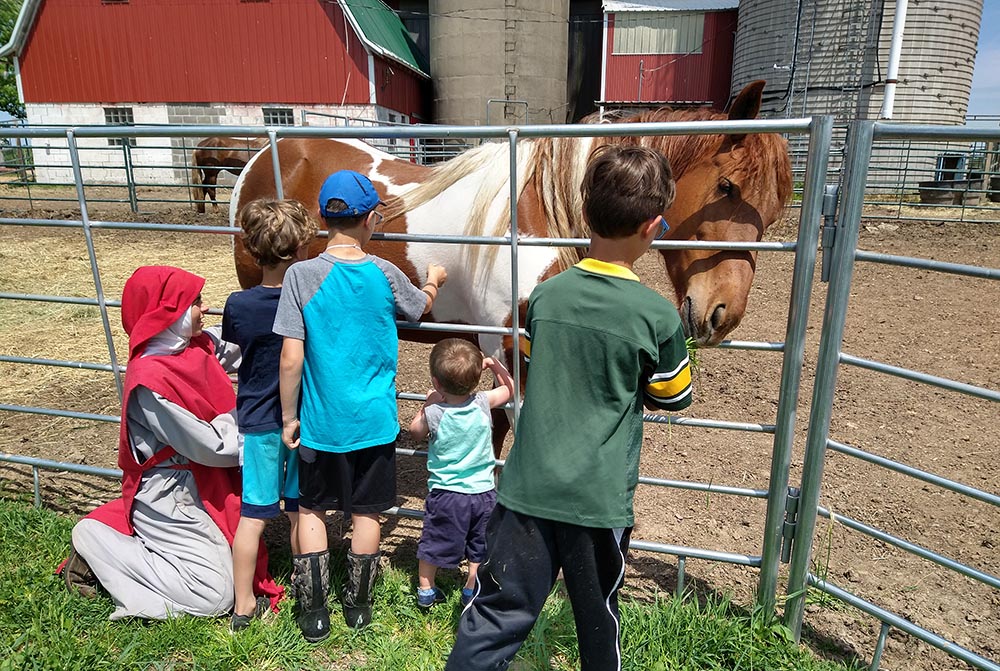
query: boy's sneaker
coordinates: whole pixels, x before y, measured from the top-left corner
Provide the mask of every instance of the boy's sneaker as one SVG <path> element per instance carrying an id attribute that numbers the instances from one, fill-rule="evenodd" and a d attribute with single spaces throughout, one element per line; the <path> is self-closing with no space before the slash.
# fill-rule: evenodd
<path id="1" fill-rule="evenodd" d="M 461 592 L 460 601 L 463 608 L 469 605 L 473 598 L 475 594 L 474 589 L 470 588 L 462 588 Z"/>
<path id="2" fill-rule="evenodd" d="M 270 600 L 264 596 L 258 596 L 256 600 L 254 611 L 248 615 L 244 615 L 233 613 L 230 624 L 230 631 L 235 633 L 247 628 L 253 619 L 259 619 L 265 617 L 270 611 Z"/>
<path id="3" fill-rule="evenodd" d="M 435 605 L 435 604 L 444 602 L 446 598 L 443 592 L 436 587 L 426 590 L 418 589 L 417 594 L 417 599 L 418 605 L 422 608 L 428 609 Z"/>

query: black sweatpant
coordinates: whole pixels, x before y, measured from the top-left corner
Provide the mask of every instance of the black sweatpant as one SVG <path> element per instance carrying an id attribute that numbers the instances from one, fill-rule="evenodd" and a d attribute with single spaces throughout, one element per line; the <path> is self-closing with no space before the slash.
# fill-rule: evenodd
<path id="1" fill-rule="evenodd" d="M 487 531 L 487 557 L 479 569 L 475 597 L 460 617 L 456 643 L 447 662 L 446 671 L 498 671 L 506 669 L 530 632 L 561 569 L 573 610 L 581 658 L 581 671 L 616 671 L 621 668 L 620 633 L 617 596 L 624 577 L 625 560 L 631 529 L 590 528 L 523 515 L 497 505 L 491 517 Z"/>

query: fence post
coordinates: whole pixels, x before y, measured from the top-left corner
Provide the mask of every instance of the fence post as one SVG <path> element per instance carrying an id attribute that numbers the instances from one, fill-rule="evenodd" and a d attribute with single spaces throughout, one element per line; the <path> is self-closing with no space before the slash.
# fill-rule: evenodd
<path id="1" fill-rule="evenodd" d="M 823 208 L 824 193 L 833 125 L 833 116 L 813 117 L 810 130 L 807 163 L 795 256 L 789 310 L 787 320 L 778 404 L 773 445 L 757 602 L 769 613 L 774 611 L 787 490 L 796 412 L 804 357 L 805 337 Z"/>
<path id="2" fill-rule="evenodd" d="M 129 196 L 130 208 L 133 213 L 138 213 L 137 198 L 131 154 L 130 138 L 121 138 L 122 143 L 128 195 Z"/>
<path id="3" fill-rule="evenodd" d="M 76 139 L 73 129 L 68 129 L 66 134 L 81 213 L 81 221 L 87 247 L 99 306 L 112 368 L 115 378 L 120 401 L 123 395 L 123 386 L 108 315 L 106 302 L 104 294 L 94 246 L 82 176 L 82 171 Z"/>
<path id="4" fill-rule="evenodd" d="M 800 637 L 807 585 L 806 579 L 815 531 L 817 511 L 841 347 L 852 278 L 868 168 L 871 155 L 874 121 L 854 121 L 850 126 L 846 172 L 844 176 L 843 198 L 833 253 L 833 266 L 826 301 L 810 414 L 800 499 L 797 539 L 793 547 L 788 581 L 785 623 L 792 631 L 796 640 Z"/>
<path id="5" fill-rule="evenodd" d="M 271 151 L 272 166 L 274 175 L 276 192 L 276 199 L 280 200 L 284 199 L 281 171 L 280 170 L 280 163 L 277 145 L 276 129 L 272 128 L 267 128 L 267 135 L 269 139 L 269 144 Z"/>
<path id="6" fill-rule="evenodd" d="M 514 397 L 512 401 L 512 414 L 511 429 L 516 430 L 520 407 L 520 384 L 521 380 L 519 360 L 520 355 L 519 330 L 519 293 L 518 270 L 518 228 L 517 205 L 518 190 L 517 161 L 517 142 L 518 132 L 516 128 L 512 128 L 508 130 L 510 168 L 511 252 L 511 270 L 512 304 L 511 318 L 512 348 L 512 373 L 514 381 Z"/>

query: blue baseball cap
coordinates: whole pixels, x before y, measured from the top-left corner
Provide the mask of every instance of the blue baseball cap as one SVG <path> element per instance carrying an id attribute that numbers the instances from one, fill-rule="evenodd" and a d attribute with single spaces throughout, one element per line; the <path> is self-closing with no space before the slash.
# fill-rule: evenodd
<path id="1" fill-rule="evenodd" d="M 353 217 L 366 214 L 382 203 L 372 183 L 366 176 L 351 170 L 341 170 L 328 176 L 321 187 L 318 200 L 321 215 L 325 218 L 334 218 Z M 330 212 L 326 209 L 328 202 L 332 199 L 338 199 L 346 203 L 346 209 L 338 212 Z"/>

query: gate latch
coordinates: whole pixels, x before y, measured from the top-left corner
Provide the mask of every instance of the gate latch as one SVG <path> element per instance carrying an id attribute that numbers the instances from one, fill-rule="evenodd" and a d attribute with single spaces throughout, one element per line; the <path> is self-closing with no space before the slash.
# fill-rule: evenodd
<path id="1" fill-rule="evenodd" d="M 822 255 L 821 260 L 821 281 L 828 282 L 830 273 L 828 261 L 828 252 L 832 251 L 836 236 L 836 217 L 839 188 L 838 184 L 825 184 L 822 208 L 823 224 L 821 242 Z"/>

